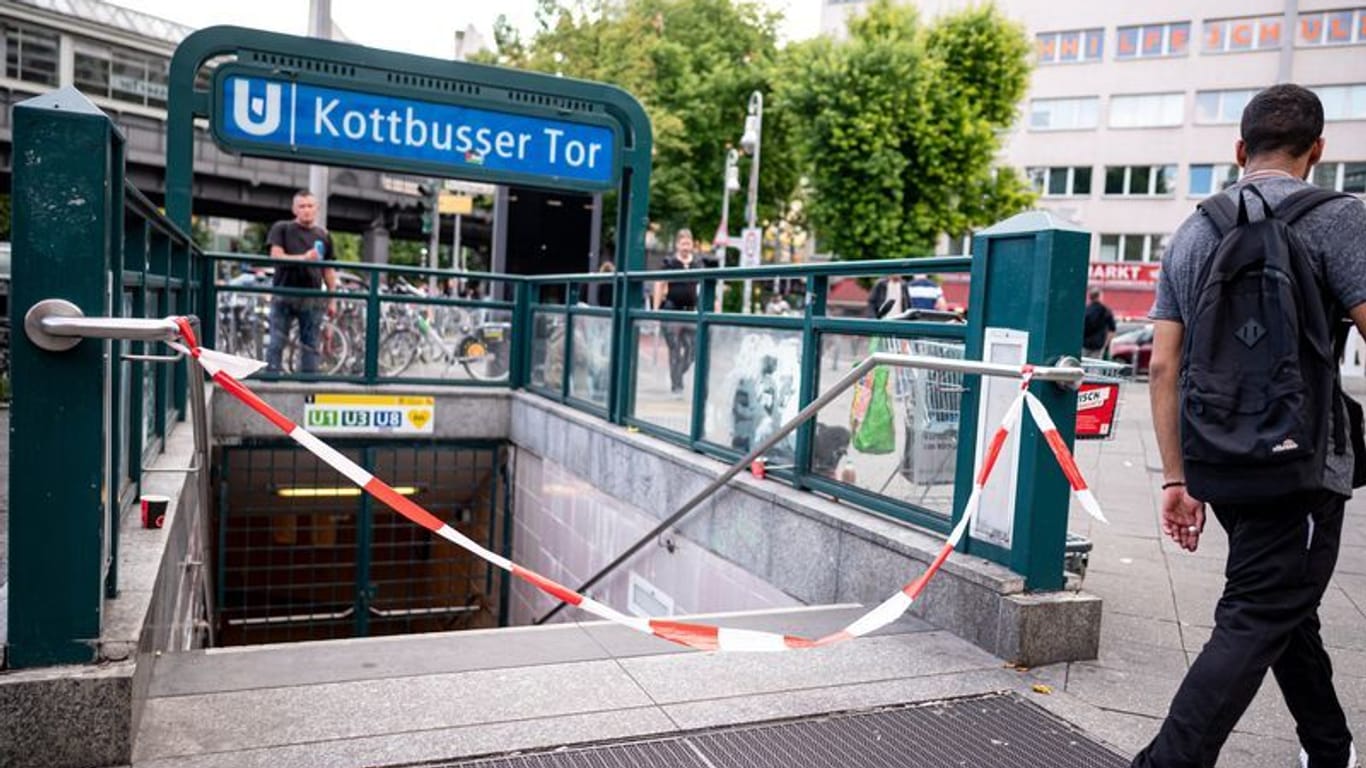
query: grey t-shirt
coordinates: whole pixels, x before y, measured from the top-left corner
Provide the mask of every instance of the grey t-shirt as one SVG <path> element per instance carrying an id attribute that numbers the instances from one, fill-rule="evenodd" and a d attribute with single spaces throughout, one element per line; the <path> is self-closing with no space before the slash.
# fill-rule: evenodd
<path id="1" fill-rule="evenodd" d="M 1366 207 L 1361 200 L 1343 199 L 1324 203 L 1303 216 L 1294 226 L 1307 248 L 1313 271 L 1344 308 L 1351 309 L 1366 301 Z M 1173 236 L 1162 262 L 1155 303 L 1148 316 L 1153 319 L 1177 321 L 1186 324 L 1196 301 L 1200 268 L 1212 255 L 1219 242 L 1217 231 L 1204 215 L 1197 211 L 1187 218 Z M 1330 450 L 1325 465 L 1325 487 L 1350 496 L 1353 461 L 1349 444 L 1345 456 Z M 1308 186 L 1307 182 L 1287 177 L 1270 177 L 1250 182 L 1262 193 L 1273 208 L 1293 192 Z M 1261 201 L 1249 191 L 1245 196 L 1250 218 L 1256 220 L 1263 216 Z M 1223 193 L 1236 202 L 1238 193 L 1248 185 L 1240 182 Z"/>

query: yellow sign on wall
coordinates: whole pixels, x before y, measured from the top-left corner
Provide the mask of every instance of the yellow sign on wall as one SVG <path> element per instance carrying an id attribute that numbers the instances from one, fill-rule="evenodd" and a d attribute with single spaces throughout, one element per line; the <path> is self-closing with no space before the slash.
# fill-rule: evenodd
<path id="1" fill-rule="evenodd" d="M 428 396 L 399 396 L 352 394 L 315 394 L 308 397 L 305 404 L 304 425 L 311 432 L 323 434 L 331 433 L 362 434 L 433 434 L 435 398 Z"/>
<path id="2" fill-rule="evenodd" d="M 453 194 L 441 191 L 438 202 L 438 212 L 443 215 L 469 215 L 472 211 L 473 197 L 468 195 Z"/>

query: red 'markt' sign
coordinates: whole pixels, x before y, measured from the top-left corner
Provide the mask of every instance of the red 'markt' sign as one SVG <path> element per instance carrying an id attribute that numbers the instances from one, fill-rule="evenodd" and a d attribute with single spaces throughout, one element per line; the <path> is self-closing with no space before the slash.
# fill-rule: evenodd
<path id="1" fill-rule="evenodd" d="M 1104 439 L 1112 437 L 1116 420 L 1120 386 L 1118 382 L 1084 382 L 1078 391 L 1076 426 L 1076 439 Z"/>
<path id="2" fill-rule="evenodd" d="M 1160 264 L 1153 263 L 1149 264 L 1114 262 L 1094 262 L 1090 264 L 1089 279 L 1094 282 L 1119 282 L 1156 283 L 1160 269 Z"/>

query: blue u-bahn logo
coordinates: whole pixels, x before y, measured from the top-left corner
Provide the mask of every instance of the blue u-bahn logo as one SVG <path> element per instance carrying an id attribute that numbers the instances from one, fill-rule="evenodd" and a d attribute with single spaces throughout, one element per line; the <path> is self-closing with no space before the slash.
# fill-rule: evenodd
<path id="1" fill-rule="evenodd" d="M 245 134 L 254 137 L 270 137 L 282 128 L 282 120 L 283 84 L 260 81 L 253 82 L 245 78 L 237 78 L 232 82 L 230 111 L 236 128 Z"/>

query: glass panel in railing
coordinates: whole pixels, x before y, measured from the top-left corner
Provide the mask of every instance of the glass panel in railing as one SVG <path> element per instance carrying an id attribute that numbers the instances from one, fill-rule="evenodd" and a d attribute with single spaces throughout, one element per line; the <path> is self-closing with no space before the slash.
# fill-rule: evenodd
<path id="1" fill-rule="evenodd" d="M 710 330 L 708 382 L 704 434 L 707 441 L 745 453 L 752 450 L 800 411 L 799 392 L 802 360 L 800 332 L 713 325 Z M 790 467 L 795 461 L 796 432 L 792 432 L 778 443 L 766 456 L 771 469 Z"/>
<path id="2" fill-rule="evenodd" d="M 633 417 L 679 433 L 686 436 L 690 434 L 693 393 L 692 368 L 694 363 L 696 327 L 692 322 L 637 321 L 634 325 L 636 352 L 635 391 Z"/>
<path id="3" fill-rule="evenodd" d="M 873 318 L 900 318 L 927 320 L 952 320 L 966 311 L 969 293 L 969 276 L 967 272 L 943 273 L 923 273 L 911 271 L 904 274 L 829 277 L 825 314 L 830 317 Z"/>
<path id="4" fill-rule="evenodd" d="M 963 374 L 881 365 L 819 412 L 812 459 L 812 473 L 947 516 L 952 512 L 961 400 L 964 390 Z M 899 339 L 833 334 L 823 335 L 820 389 L 824 391 L 872 352 L 887 352 L 963 359 L 962 343 L 923 339 Z"/>
<path id="5" fill-rule="evenodd" d="M 574 327 L 571 376 L 570 381 L 570 396 L 591 402 L 606 408 L 610 383 L 612 378 L 611 361 L 612 317 L 584 316 L 580 315 L 573 318 Z"/>
<path id="6" fill-rule="evenodd" d="M 283 374 L 308 373 L 343 376 L 363 373 L 365 329 L 365 303 L 363 299 L 272 295 L 229 291 L 219 288 L 215 344 L 219 351 L 267 362 L 266 372 Z"/>
<path id="7" fill-rule="evenodd" d="M 535 312 L 533 318 L 532 353 L 530 385 L 547 389 L 558 393 L 562 387 L 564 368 L 565 335 L 565 315 L 548 312 Z"/>
<path id="8" fill-rule="evenodd" d="M 386 300 L 381 303 L 379 346 L 377 353 L 377 370 L 381 378 L 418 378 L 452 380 L 499 380 L 507 377 L 511 345 L 511 312 L 507 310 Z"/>

